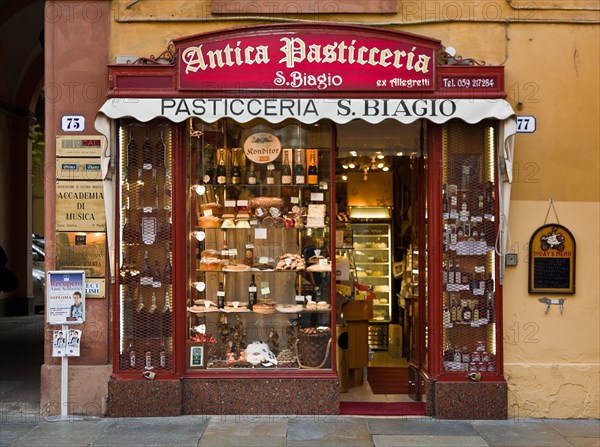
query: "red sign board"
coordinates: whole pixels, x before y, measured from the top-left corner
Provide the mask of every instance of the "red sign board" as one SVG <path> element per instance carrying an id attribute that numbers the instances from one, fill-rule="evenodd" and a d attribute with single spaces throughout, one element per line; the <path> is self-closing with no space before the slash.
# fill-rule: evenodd
<path id="1" fill-rule="evenodd" d="M 305 32 L 301 29 L 294 32 L 288 29 L 273 30 L 269 33 L 239 34 L 231 33 L 203 40 L 199 35 L 195 41 L 183 41 L 179 49 L 179 88 L 183 90 L 259 90 L 312 91 L 383 91 L 387 92 L 430 91 L 435 90 L 435 44 L 424 45 L 414 39 L 389 38 L 361 33 L 341 32 L 322 29 Z"/>

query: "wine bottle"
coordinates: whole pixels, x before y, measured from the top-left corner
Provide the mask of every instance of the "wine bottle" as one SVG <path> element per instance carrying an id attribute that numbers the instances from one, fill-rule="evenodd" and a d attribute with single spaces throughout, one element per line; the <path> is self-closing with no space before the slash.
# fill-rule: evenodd
<path id="1" fill-rule="evenodd" d="M 275 167 L 274 164 L 270 163 L 267 166 L 267 171 L 266 184 L 269 185 L 273 185 L 275 184 L 275 180 L 274 171 Z"/>
<path id="2" fill-rule="evenodd" d="M 157 177 L 157 171 L 153 169 L 152 174 L 152 184 L 151 188 L 152 200 L 151 206 L 153 210 L 157 210 L 159 207 L 159 191 Z"/>
<path id="3" fill-rule="evenodd" d="M 154 270 L 153 275 L 152 282 L 152 286 L 155 288 L 159 288 L 163 285 L 161 281 L 162 277 L 159 267 L 158 260 L 155 260 Z"/>
<path id="4" fill-rule="evenodd" d="M 305 184 L 305 171 L 304 166 L 302 162 L 302 149 L 296 149 L 296 163 L 294 169 L 294 178 L 295 184 L 300 185 Z"/>
<path id="5" fill-rule="evenodd" d="M 168 171 L 165 175 L 165 180 L 163 188 L 163 209 L 169 211 L 172 209 L 172 186 L 171 177 Z"/>
<path id="6" fill-rule="evenodd" d="M 318 170 L 316 160 L 315 158 L 317 150 L 311 150 L 311 158 L 310 163 L 308 168 L 307 183 L 307 184 L 311 185 L 315 185 L 318 184 Z"/>
<path id="7" fill-rule="evenodd" d="M 149 256 L 148 251 L 145 251 L 144 256 L 144 261 L 140 276 L 140 285 L 152 285 L 153 281 L 152 279 L 152 275 L 149 262 Z"/>
<path id="8" fill-rule="evenodd" d="M 220 282 L 219 285 L 217 293 L 217 308 L 222 310 L 225 306 L 225 295 L 223 282 Z"/>
<path id="9" fill-rule="evenodd" d="M 160 368 L 165 369 L 167 364 L 166 357 L 166 345 L 164 339 L 161 339 L 159 354 L 159 364 Z"/>
<path id="10" fill-rule="evenodd" d="M 142 168 L 138 168 L 137 172 L 136 189 L 137 194 L 136 195 L 136 207 L 141 210 L 144 206 L 145 198 L 145 188 L 143 178 Z"/>
<path id="11" fill-rule="evenodd" d="M 139 168 L 139 158 L 138 147 L 133 137 L 133 132 L 129 129 L 129 135 L 127 147 L 127 164 L 126 168 L 130 167 L 133 168 Z"/>
<path id="12" fill-rule="evenodd" d="M 152 358 L 151 345 L 149 341 L 147 339 L 145 347 L 145 370 L 149 370 L 153 369 L 152 362 Z"/>
<path id="13" fill-rule="evenodd" d="M 163 276 L 163 282 L 166 286 L 167 285 L 172 283 L 172 270 L 171 257 L 170 253 L 167 253 L 165 264 L 165 266 Z"/>
<path id="14" fill-rule="evenodd" d="M 235 148 L 232 151 L 232 160 L 231 179 L 231 183 L 235 185 L 237 185 L 241 184 L 241 170 L 238 158 L 238 150 L 239 149 Z"/>
<path id="15" fill-rule="evenodd" d="M 172 314 L 170 306 L 169 290 L 165 290 L 164 305 L 162 312 L 162 333 L 163 337 L 171 337 Z"/>
<path id="16" fill-rule="evenodd" d="M 142 157 L 143 169 L 148 170 L 153 169 L 153 164 L 152 166 L 153 158 L 153 150 L 152 146 L 150 142 L 150 132 L 146 130 L 146 136 L 144 142 L 142 146 Z"/>
<path id="17" fill-rule="evenodd" d="M 160 168 L 165 166 L 165 159 L 166 145 L 164 142 L 164 134 L 162 130 L 159 133 L 159 139 L 156 145 L 154 153 L 154 167 Z"/>
<path id="18" fill-rule="evenodd" d="M 468 322 L 472 321 L 473 316 L 473 312 L 471 306 L 471 301 L 469 300 L 465 300 L 465 305 L 462 310 L 462 319 L 464 322 Z"/>
<path id="19" fill-rule="evenodd" d="M 122 177 L 121 200 L 121 207 L 126 210 L 129 210 L 130 206 L 130 187 L 127 176 L 124 173 Z"/>
<path id="20" fill-rule="evenodd" d="M 224 155 L 225 149 L 218 149 L 218 162 L 217 166 L 216 175 L 217 184 L 222 185 L 226 184 L 227 182 L 226 164 L 225 162 Z"/>
<path id="21" fill-rule="evenodd" d="M 251 162 L 249 170 L 247 176 L 247 181 L 249 185 L 253 185 L 257 184 L 257 178 L 255 170 L 254 162 Z"/>
<path id="22" fill-rule="evenodd" d="M 132 341 L 130 341 L 127 349 L 129 358 L 129 365 L 132 369 L 136 367 L 136 353 Z"/>
<path id="23" fill-rule="evenodd" d="M 282 185 L 288 185 L 292 183 L 292 174 L 290 162 L 288 154 L 290 150 L 288 149 L 284 149 L 284 155 L 282 167 L 281 182 Z"/>
<path id="24" fill-rule="evenodd" d="M 254 305 L 257 303 L 257 287 L 255 281 L 255 276 L 253 273 L 251 276 L 251 280 L 248 289 L 248 310 L 252 310 Z"/>

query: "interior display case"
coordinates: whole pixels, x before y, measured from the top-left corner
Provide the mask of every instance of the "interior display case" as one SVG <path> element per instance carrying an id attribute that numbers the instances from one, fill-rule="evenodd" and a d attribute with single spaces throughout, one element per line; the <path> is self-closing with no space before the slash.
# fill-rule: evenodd
<path id="1" fill-rule="evenodd" d="M 115 370 L 123 372 L 144 371 L 168 371 L 172 369 L 173 328 L 172 257 L 172 126 L 166 121 L 155 120 L 146 124 L 130 121 L 122 121 L 120 128 L 121 157 L 119 167 L 121 186 L 118 192 L 119 208 L 119 231 L 118 260 L 119 264 L 118 279 L 118 308 L 119 333 L 117 342 L 119 351 L 119 363 Z"/>
<path id="2" fill-rule="evenodd" d="M 218 370 L 234 368 L 241 371 L 260 369 L 299 370 L 331 368 L 332 334 L 331 258 L 330 125 L 301 126 L 291 121 L 276 125 L 258 121 L 242 124 L 224 119 L 212 124 L 190 119 L 187 138 L 188 156 L 188 241 L 189 286 L 186 300 L 187 366 L 189 373 L 199 369 Z"/>
<path id="3" fill-rule="evenodd" d="M 444 330 L 443 372 L 496 372 L 496 266 L 495 262 L 496 218 L 494 144 L 494 130 L 492 126 L 479 124 L 476 131 L 471 127 L 456 124 L 443 128 L 442 143 L 444 151 L 442 197 L 443 226 L 442 269 L 443 307 L 442 321 Z"/>
<path id="4" fill-rule="evenodd" d="M 389 346 L 388 325 L 391 319 L 392 300 L 391 243 L 391 228 L 389 223 L 380 223 L 366 222 L 358 223 L 351 223 L 353 236 L 354 260 L 358 282 L 373 296 L 373 317 L 370 322 L 368 335 L 370 348 L 374 350 L 387 350 Z"/>

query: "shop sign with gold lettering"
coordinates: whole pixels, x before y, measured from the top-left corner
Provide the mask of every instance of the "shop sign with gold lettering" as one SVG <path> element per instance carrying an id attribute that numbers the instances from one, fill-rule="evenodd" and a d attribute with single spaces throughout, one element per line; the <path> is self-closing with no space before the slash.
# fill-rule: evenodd
<path id="1" fill-rule="evenodd" d="M 97 277 L 104 277 L 106 272 L 106 233 L 102 232 L 56 232 L 56 268 L 59 270 L 83 270 L 88 281 L 92 278 Z"/>
<path id="2" fill-rule="evenodd" d="M 557 224 L 546 224 L 536 230 L 530 240 L 529 249 L 529 293 L 554 294 L 575 294 L 575 264 L 576 244 L 572 233 L 564 226 Z"/>
<path id="3" fill-rule="evenodd" d="M 70 136 L 58 135 L 56 138 L 56 157 L 100 157 L 105 146 L 105 138 L 99 135 L 86 135 Z"/>
<path id="4" fill-rule="evenodd" d="M 56 227 L 57 231 L 105 231 L 106 227 L 104 200 L 103 183 L 99 181 L 56 181 Z"/>
<path id="5" fill-rule="evenodd" d="M 59 180 L 102 180 L 100 158 L 81 158 L 61 157 L 56 160 L 57 176 L 55 177 Z"/>

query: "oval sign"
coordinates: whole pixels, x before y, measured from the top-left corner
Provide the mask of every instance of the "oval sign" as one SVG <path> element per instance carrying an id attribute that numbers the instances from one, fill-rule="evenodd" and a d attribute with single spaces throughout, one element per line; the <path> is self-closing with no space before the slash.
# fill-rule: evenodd
<path id="1" fill-rule="evenodd" d="M 263 164 L 269 163 L 278 158 L 281 152 L 281 144 L 279 139 L 274 135 L 267 133 L 257 133 L 249 136 L 244 143 L 244 152 L 247 158 L 256 163 Z"/>

